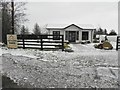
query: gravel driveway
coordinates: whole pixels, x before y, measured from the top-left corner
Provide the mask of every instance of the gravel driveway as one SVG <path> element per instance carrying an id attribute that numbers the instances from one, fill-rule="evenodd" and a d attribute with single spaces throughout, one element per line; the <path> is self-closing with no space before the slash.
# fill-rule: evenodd
<path id="1" fill-rule="evenodd" d="M 2 57 L 3 65 L 3 74 L 6 75 L 16 82 L 19 85 L 24 85 L 22 86 L 29 88 L 27 87 L 44 88 L 96 88 L 117 88 L 118 86 L 118 52 L 114 50 L 107 51 L 105 50 L 97 50 L 93 48 L 91 44 L 87 45 L 73 44 L 72 46 L 74 50 L 75 51 L 71 53 L 59 51 L 44 51 L 25 49 L 26 50 L 18 49 L 2 49 L 3 53 Z"/>

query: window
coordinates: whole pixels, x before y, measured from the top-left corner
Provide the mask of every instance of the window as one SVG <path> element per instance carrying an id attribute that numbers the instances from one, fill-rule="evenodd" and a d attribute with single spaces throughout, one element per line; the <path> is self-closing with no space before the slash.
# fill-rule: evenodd
<path id="1" fill-rule="evenodd" d="M 88 31 L 84 31 L 86 32 L 82 32 L 82 40 L 88 40 L 88 34 L 89 36 Z"/>
<path id="2" fill-rule="evenodd" d="M 60 31 L 53 31 L 53 40 L 60 40 Z"/>
<path id="3" fill-rule="evenodd" d="M 79 40 L 79 31 L 76 31 L 77 36 L 76 34 L 77 38 L 75 39 Z"/>
<path id="4" fill-rule="evenodd" d="M 65 40 L 69 40 L 69 31 L 66 31 L 65 34 Z"/>

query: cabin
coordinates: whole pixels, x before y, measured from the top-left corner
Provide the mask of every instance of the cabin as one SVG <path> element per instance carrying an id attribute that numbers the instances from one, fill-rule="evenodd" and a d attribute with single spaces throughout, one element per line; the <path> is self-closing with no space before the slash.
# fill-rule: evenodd
<path id="1" fill-rule="evenodd" d="M 68 25 L 47 25 L 46 29 L 48 30 L 48 34 L 52 35 L 51 34 L 54 36 L 54 41 L 55 39 L 58 40 L 59 39 L 59 35 L 64 35 L 64 41 L 67 42 L 71 42 L 78 43 L 84 41 L 88 41 L 93 42 L 93 36 L 95 28 L 94 29 L 93 25 L 81 25 L 77 24 L 79 25 L 75 24 L 72 24 Z"/>

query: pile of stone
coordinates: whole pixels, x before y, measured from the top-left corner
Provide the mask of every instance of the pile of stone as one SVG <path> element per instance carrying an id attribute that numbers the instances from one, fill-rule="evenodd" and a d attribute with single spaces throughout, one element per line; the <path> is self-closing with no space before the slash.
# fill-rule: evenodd
<path id="1" fill-rule="evenodd" d="M 101 43 L 97 45 L 96 43 L 94 46 L 95 48 L 108 50 L 112 50 L 113 48 L 112 44 L 110 42 L 106 41 L 102 42 Z"/>

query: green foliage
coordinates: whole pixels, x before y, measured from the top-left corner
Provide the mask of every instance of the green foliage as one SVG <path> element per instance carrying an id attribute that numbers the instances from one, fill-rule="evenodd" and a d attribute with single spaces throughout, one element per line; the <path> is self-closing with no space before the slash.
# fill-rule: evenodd
<path id="1" fill-rule="evenodd" d="M 21 27 L 21 31 L 20 34 L 25 35 L 25 34 L 29 34 L 29 32 L 28 27 L 27 29 L 24 25 Z"/>
<path id="2" fill-rule="evenodd" d="M 41 33 L 41 30 L 38 24 L 37 23 L 34 25 L 33 34 L 38 35 L 42 34 Z"/>
<path id="3" fill-rule="evenodd" d="M 116 35 L 118 34 L 114 31 L 116 30 L 111 30 L 109 34 L 110 35 Z"/>
<path id="4" fill-rule="evenodd" d="M 104 29 L 104 34 L 107 35 L 108 33 L 107 34 L 107 29 Z"/>
<path id="5" fill-rule="evenodd" d="M 107 29 L 103 29 L 100 27 L 96 30 L 95 30 L 94 34 L 97 35 L 107 35 Z M 95 39 L 95 36 L 94 37 Z"/>
<path id="6" fill-rule="evenodd" d="M 93 46 L 96 48 L 98 48 L 98 45 L 96 44 Z"/>

